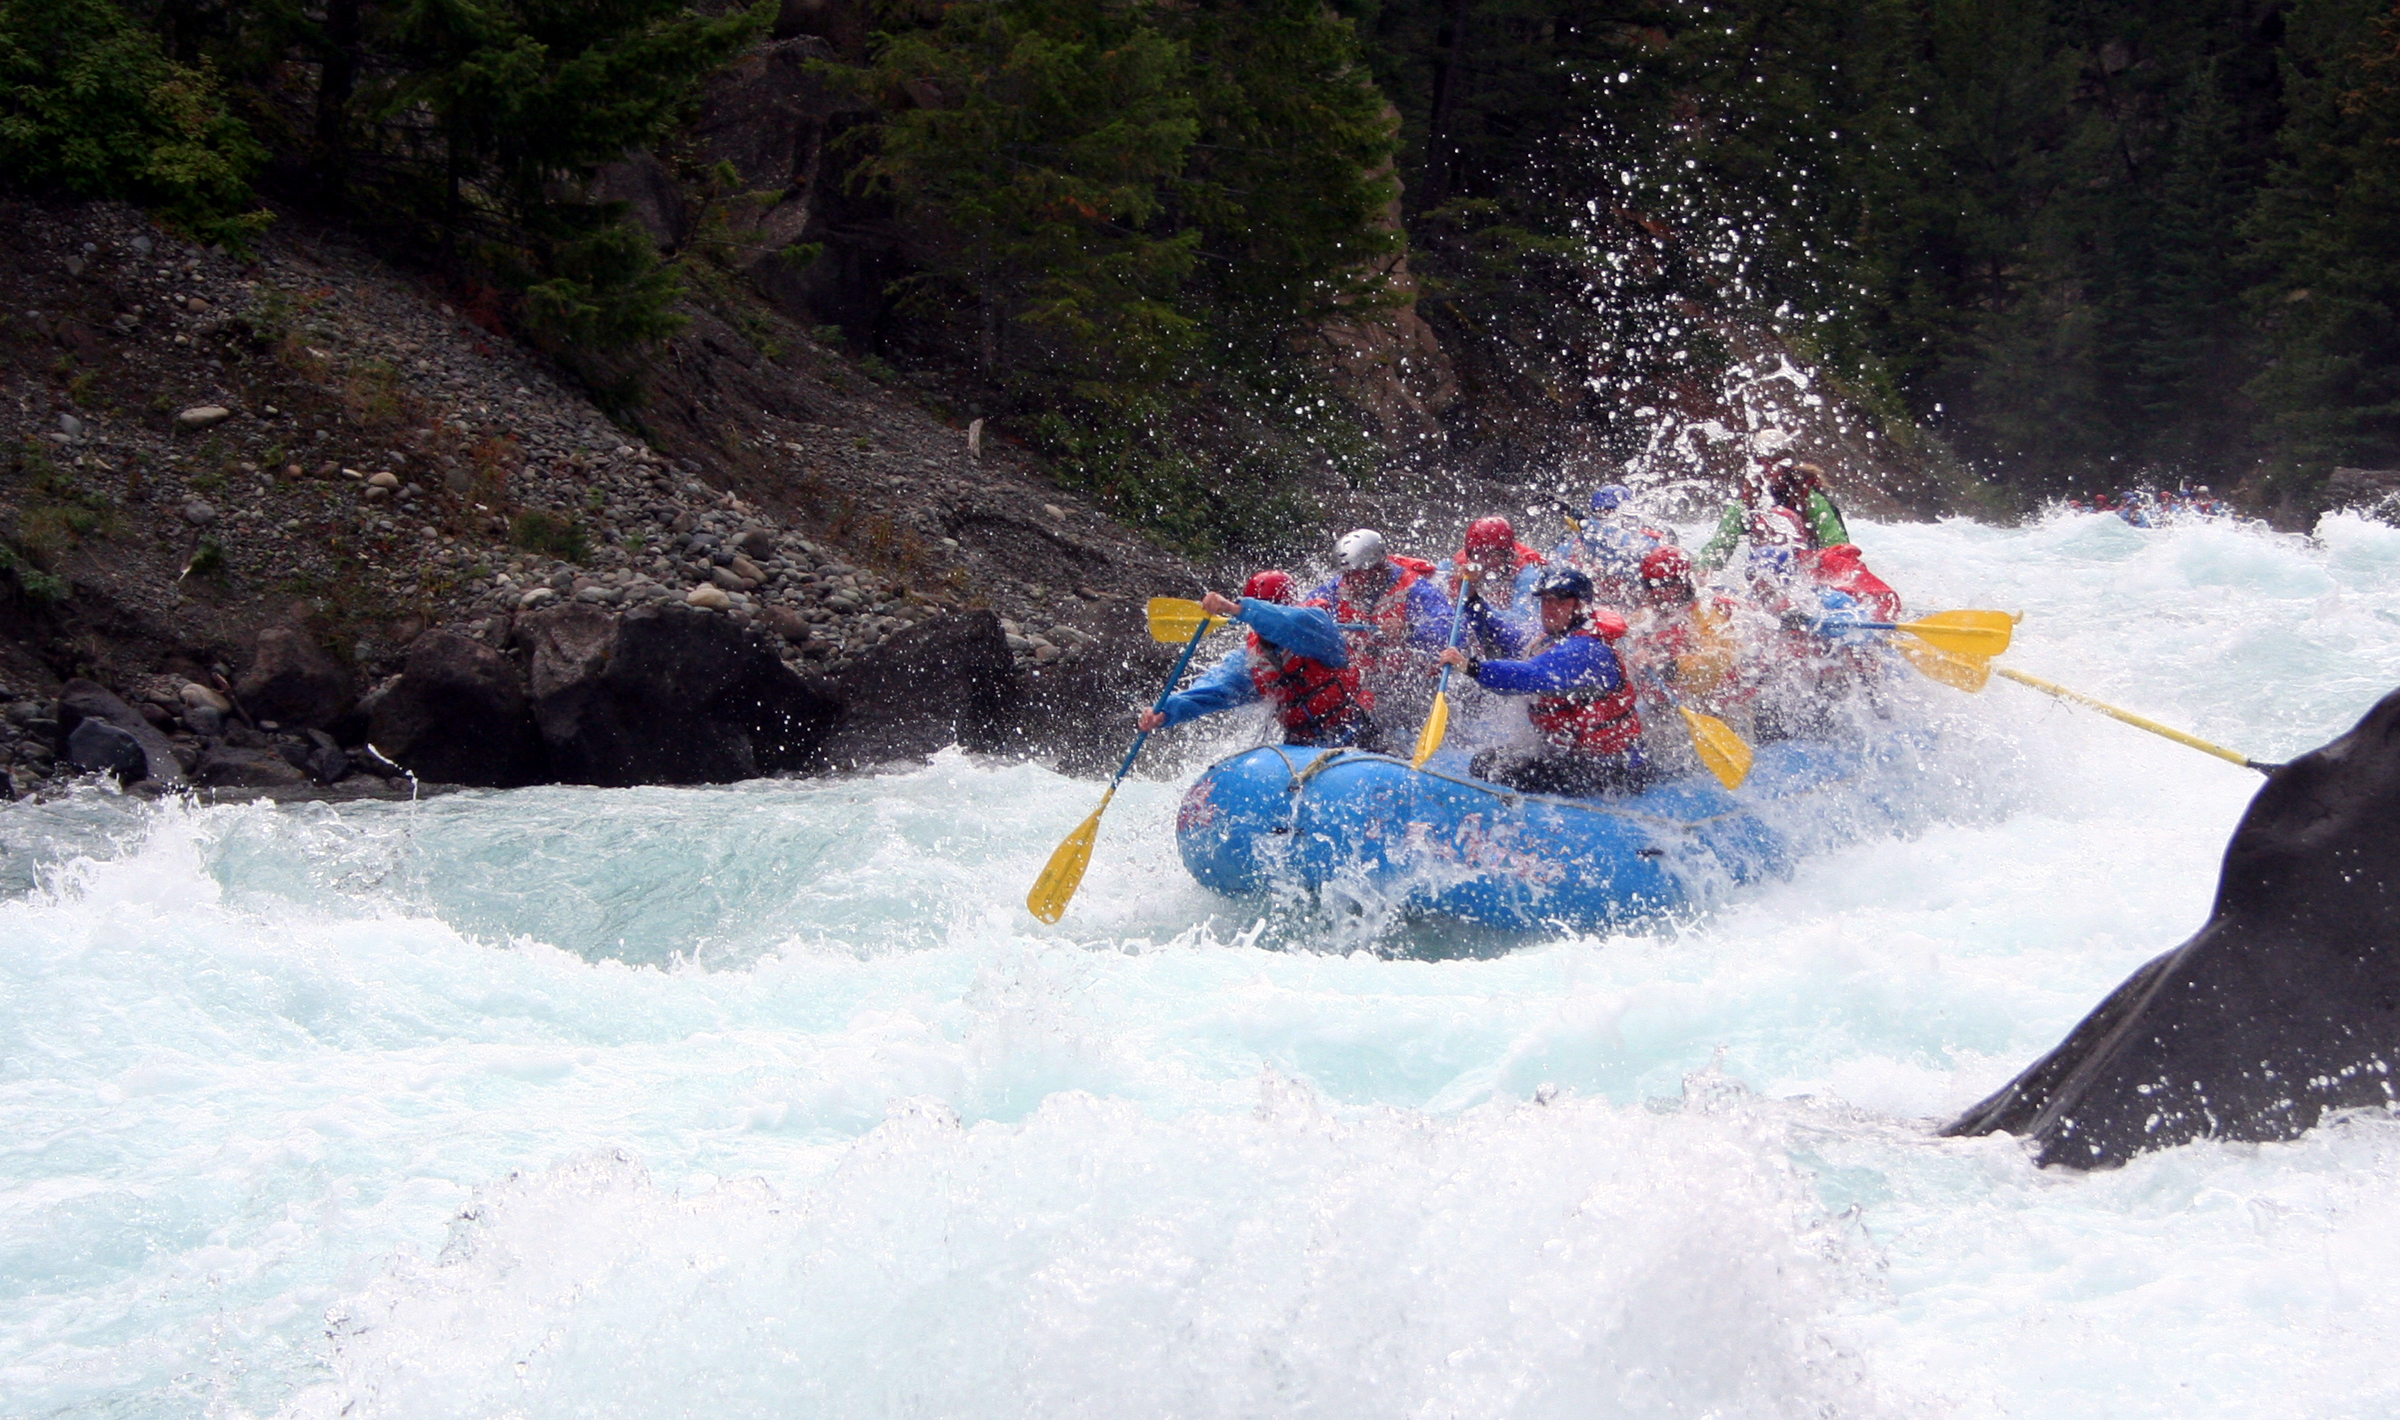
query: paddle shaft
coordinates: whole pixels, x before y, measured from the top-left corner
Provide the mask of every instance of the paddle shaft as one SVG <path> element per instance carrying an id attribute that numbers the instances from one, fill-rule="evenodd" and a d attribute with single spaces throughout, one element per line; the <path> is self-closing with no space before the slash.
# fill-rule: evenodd
<path id="1" fill-rule="evenodd" d="M 1441 739 L 1446 736 L 1448 713 L 1446 693 L 1453 666 L 1445 662 L 1437 683 L 1437 690 L 1425 724 L 1422 728 L 1412 755 L 1412 768 L 1421 768 L 1439 748 Z M 1474 584 L 1470 581 L 1466 585 L 1460 604 L 1453 612 L 1453 624 L 1447 645 L 1449 649 L 1457 647 L 1467 618 L 1466 607 L 1474 598 Z"/>
<path id="2" fill-rule="evenodd" d="M 1970 626 L 1945 625 L 1940 623 L 1906 623 L 1872 622 L 1838 623 L 1820 622 L 1819 625 L 1834 624 L 1845 630 L 1899 631 L 1914 634 L 1921 634 L 1927 631 L 1957 635 L 1997 637 L 1999 631 Z"/>
<path id="3" fill-rule="evenodd" d="M 1184 672 L 1209 629 L 1209 621 L 1203 620 L 1195 629 L 1153 706 L 1153 711 L 1163 711 L 1164 702 L 1172 696 Z M 1144 730 L 1139 732 L 1112 779 L 1108 792 L 1111 796 L 1133 765 L 1151 732 Z M 1103 808 L 1108 800 L 1104 797 Z"/>
<path id="4" fill-rule="evenodd" d="M 2244 767 L 2269 775 L 2282 766 L 2256 761 L 2237 751 L 2212 743 L 2060 685 L 2005 666 L 1993 666 L 1995 673 L 2052 696 L 2086 706 L 2120 721 Z"/>
<path id="5" fill-rule="evenodd" d="M 1466 608 L 1472 602 L 1480 602 L 1471 581 L 1453 617 L 1453 627 L 1447 643 L 1448 648 L 1456 648 L 1460 643 L 1467 616 Z M 1437 684 L 1437 699 L 1445 694 L 1454 667 L 1445 662 Z"/>

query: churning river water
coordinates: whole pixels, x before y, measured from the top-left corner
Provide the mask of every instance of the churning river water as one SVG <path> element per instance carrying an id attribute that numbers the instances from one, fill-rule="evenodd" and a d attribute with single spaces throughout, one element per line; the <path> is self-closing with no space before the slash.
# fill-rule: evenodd
<path id="1" fill-rule="evenodd" d="M 1624 1416 L 2371 1417 L 2400 1409 L 2400 1120 L 2354 1117 L 2286 1146 L 2188 1146 L 2094 1177 L 2036 1171 L 2012 1139 L 1940 1140 L 1933 1131 L 2052 1044 L 2118 980 L 2204 921 L 2224 840 L 2259 781 L 2248 772 L 2001 682 L 1938 703 L 1982 750 L 1923 793 L 1921 828 L 1820 855 L 1689 920 L 1613 935 L 1462 941 L 1438 928 L 1258 920 L 1186 878 L 1170 841 L 1181 776 L 1128 784 L 1066 921 L 1044 929 L 1020 905 L 1038 866 L 1097 800 L 1095 783 L 955 754 L 887 776 L 699 789 L 473 792 L 408 806 L 153 808 L 108 793 L 0 807 L 0 1414 L 130 1417 Z M 1860 527 L 1871 561 L 1917 606 L 2023 609 L 2012 663 L 2271 760 L 2337 735 L 2400 677 L 2400 529 L 2334 517 L 2310 539 L 2221 525 L 2144 532 L 2095 514 L 2004 530 L 1965 522 Z"/>

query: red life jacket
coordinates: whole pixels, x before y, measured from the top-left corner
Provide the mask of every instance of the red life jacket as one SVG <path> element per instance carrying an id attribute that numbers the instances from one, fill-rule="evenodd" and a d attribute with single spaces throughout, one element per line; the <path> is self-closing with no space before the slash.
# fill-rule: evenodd
<path id="1" fill-rule="evenodd" d="M 1903 618 L 1902 603 L 1895 590 L 1864 566 L 1859 549 L 1853 544 L 1838 544 L 1808 555 L 1811 574 L 1819 584 L 1848 594 L 1873 611 L 1880 620 L 1897 622 Z"/>
<path id="2" fill-rule="evenodd" d="M 1336 582 L 1337 601 L 1334 610 L 1335 621 L 1347 624 L 1371 624 L 1373 631 L 1351 634 L 1355 648 L 1350 662 L 1360 669 L 1376 669 L 1387 657 L 1404 649 L 1409 631 L 1409 591 L 1415 584 L 1436 570 L 1434 565 L 1418 559 L 1393 556 L 1387 560 L 1400 572 L 1372 605 L 1362 610 L 1351 602 L 1346 578 Z"/>
<path id="3" fill-rule="evenodd" d="M 1325 733 L 1339 730 L 1373 707 L 1373 695 L 1362 687 L 1356 667 L 1333 668 L 1320 661 L 1286 652 L 1279 664 L 1274 649 L 1253 631 L 1247 641 L 1250 677 L 1262 696 L 1276 707 L 1277 718 L 1287 731 L 1287 743 L 1309 744 Z"/>
<path id="4" fill-rule="evenodd" d="M 1491 605 L 1505 607 L 1512 604 L 1515 581 L 1526 567 L 1546 563 L 1544 556 L 1521 541 L 1513 544 L 1512 561 L 1504 577 L 1487 568 L 1481 582 L 1482 599 Z M 1466 550 L 1453 555 L 1453 569 L 1447 578 L 1447 591 L 1454 602 L 1460 598 L 1463 581 L 1461 570 L 1472 560 Z"/>
<path id="5" fill-rule="evenodd" d="M 1620 669 L 1620 686 L 1612 692 L 1593 687 L 1536 695 L 1528 702 L 1528 718 L 1547 742 L 1556 747 L 1597 754 L 1625 753 L 1639 738 L 1642 730 L 1633 683 Z M 1605 639 L 1586 625 L 1567 634 Z M 1623 633 L 1624 623 L 1616 620 L 1617 635 Z"/>

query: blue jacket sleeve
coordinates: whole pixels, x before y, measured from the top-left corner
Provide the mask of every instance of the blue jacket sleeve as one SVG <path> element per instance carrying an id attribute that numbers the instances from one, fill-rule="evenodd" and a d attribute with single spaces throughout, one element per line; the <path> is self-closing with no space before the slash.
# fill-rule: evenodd
<path id="1" fill-rule="evenodd" d="M 1571 636 L 1528 660 L 1488 660 L 1481 663 L 1476 679 L 1481 686 L 1505 694 L 1528 694 L 1590 688 L 1613 692 L 1625 683 L 1616 654 L 1603 642 L 1593 637 Z"/>
<path id="2" fill-rule="evenodd" d="M 1290 607 L 1245 596 L 1237 619 L 1251 627 L 1262 639 L 1297 654 L 1339 669 L 1347 664 L 1347 650 L 1342 633 L 1329 612 L 1317 607 Z"/>
<path id="3" fill-rule="evenodd" d="M 1864 607 L 1849 594 L 1830 588 L 1817 588 L 1816 592 L 1822 610 L 1810 629 L 1832 645 L 1871 646 L 1882 642 L 1879 634 L 1858 629 L 1872 619 Z"/>
<path id="4" fill-rule="evenodd" d="M 1449 644 L 1453 617 L 1452 605 L 1433 577 L 1425 577 L 1413 584 L 1409 590 L 1409 644 L 1437 651 Z"/>
<path id="5" fill-rule="evenodd" d="M 1172 727 L 1202 716 L 1237 708 L 1260 698 L 1258 689 L 1250 674 L 1247 651 L 1238 651 L 1197 678 L 1185 688 L 1165 698 L 1157 707 L 1166 718 L 1165 727 Z"/>
<path id="6" fill-rule="evenodd" d="M 1535 610 L 1536 599 L 1532 590 L 1540 581 L 1547 567 L 1539 563 L 1530 563 L 1519 571 L 1514 581 L 1512 609 L 1522 612 Z"/>
<path id="7" fill-rule="evenodd" d="M 1469 618 L 1468 629 L 1481 636 L 1486 643 L 1497 647 L 1511 656 L 1521 655 L 1531 636 L 1530 628 L 1513 617 L 1505 617 L 1494 611 L 1488 603 L 1478 598 L 1466 604 L 1465 613 Z"/>

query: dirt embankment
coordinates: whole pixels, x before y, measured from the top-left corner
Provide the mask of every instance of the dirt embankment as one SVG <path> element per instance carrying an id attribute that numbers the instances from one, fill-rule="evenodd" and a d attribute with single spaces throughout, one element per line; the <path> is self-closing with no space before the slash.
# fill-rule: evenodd
<path id="1" fill-rule="evenodd" d="M 540 356 L 513 343 L 467 293 L 436 291 L 299 222 L 285 222 L 246 257 L 190 247 L 123 207 L 12 205 L 0 211 L 0 272 L 12 296 L 0 317 L 0 532 L 10 565 L 0 580 L 0 751 L 17 783 L 47 770 L 42 709 L 72 676 L 105 683 L 180 737 L 191 686 L 227 691 L 255 664 L 261 631 L 290 630 L 339 659 L 363 694 L 391 681 L 416 641 L 435 627 L 510 652 L 518 618 L 558 603 L 691 608 L 734 622 L 795 674 L 838 680 L 905 629 L 963 609 L 997 611 L 1013 673 L 1029 678 L 1089 661 L 1136 631 L 1143 596 L 1198 585 L 1190 567 L 1049 482 L 1033 459 L 936 416 L 763 306 L 690 310 L 691 325 L 659 352 L 645 400 L 614 421 Z"/>

